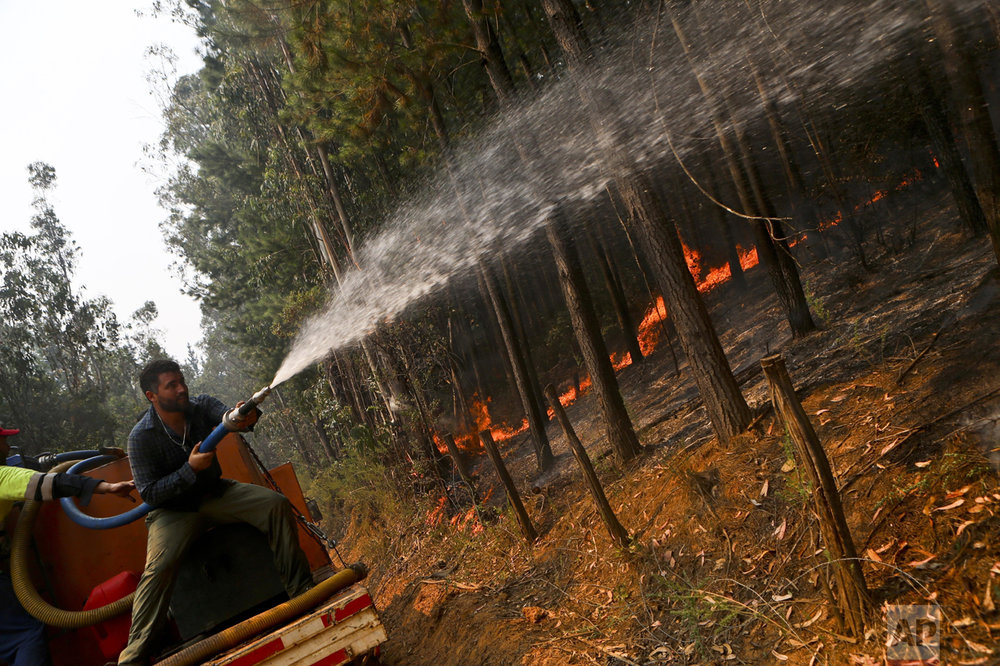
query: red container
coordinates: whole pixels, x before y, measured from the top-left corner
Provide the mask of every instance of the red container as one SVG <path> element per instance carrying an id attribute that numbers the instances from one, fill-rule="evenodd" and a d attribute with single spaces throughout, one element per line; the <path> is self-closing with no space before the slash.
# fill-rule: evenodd
<path id="1" fill-rule="evenodd" d="M 131 614 L 126 612 L 102 623 L 90 627 L 104 657 L 109 660 L 116 660 L 127 643 L 131 622 Z M 89 610 L 98 608 L 123 598 L 136 590 L 139 580 L 139 575 L 131 571 L 124 571 L 94 588 L 91 592 L 82 610 Z"/>

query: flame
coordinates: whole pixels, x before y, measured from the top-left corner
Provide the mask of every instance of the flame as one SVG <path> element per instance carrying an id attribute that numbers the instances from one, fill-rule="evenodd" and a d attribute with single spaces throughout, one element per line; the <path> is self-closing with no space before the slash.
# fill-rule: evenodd
<path id="1" fill-rule="evenodd" d="M 503 442 L 526 431 L 529 426 L 526 417 L 517 428 L 505 423 L 495 425 L 489 411 L 489 404 L 493 399 L 488 396 L 484 402 L 476 392 L 471 399 L 470 414 L 475 424 L 473 432 L 455 436 L 455 442 L 458 450 L 475 454 L 482 452 L 482 446 L 477 434 L 484 430 L 489 430 L 495 442 Z M 447 447 L 443 439 L 438 433 L 434 433 L 433 438 L 439 452 L 443 454 L 448 454 Z"/>
<path id="2" fill-rule="evenodd" d="M 446 509 L 447 498 L 442 495 L 436 507 L 429 512 L 425 522 L 428 526 L 436 526 L 441 523 L 445 515 Z"/>
<path id="3" fill-rule="evenodd" d="M 580 396 L 589 391 L 592 385 L 592 380 L 589 374 L 581 379 L 579 383 L 579 392 L 575 386 L 570 386 L 564 393 L 559 396 L 559 402 L 564 408 L 575 402 Z M 555 417 L 554 411 L 551 406 L 547 408 L 547 415 L 549 420 L 553 420 Z M 630 364 L 631 362 L 630 356 L 626 355 Z M 612 355 L 612 361 L 614 361 L 614 355 Z"/>
<path id="4" fill-rule="evenodd" d="M 613 353 L 611 354 L 610 358 L 614 371 L 617 372 L 632 364 L 631 354 L 629 352 L 625 352 L 621 359 L 616 361 L 617 354 Z"/>
<path id="5" fill-rule="evenodd" d="M 644 355 L 649 355 L 655 349 L 661 330 L 659 324 L 667 318 L 667 311 L 662 297 L 658 297 L 655 304 L 648 309 L 640 323 L 638 329 L 638 338 L 640 349 Z"/>

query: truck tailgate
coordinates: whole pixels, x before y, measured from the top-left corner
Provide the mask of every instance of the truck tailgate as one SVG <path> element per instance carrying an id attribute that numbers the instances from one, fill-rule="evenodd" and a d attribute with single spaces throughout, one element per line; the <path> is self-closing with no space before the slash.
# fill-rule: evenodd
<path id="1" fill-rule="evenodd" d="M 333 596 L 329 601 L 296 620 L 278 628 L 268 634 L 236 648 L 206 663 L 212 666 L 249 666 L 259 664 L 270 666 L 335 666 L 346 664 L 386 641 L 387 637 L 367 589 L 358 583 Z"/>

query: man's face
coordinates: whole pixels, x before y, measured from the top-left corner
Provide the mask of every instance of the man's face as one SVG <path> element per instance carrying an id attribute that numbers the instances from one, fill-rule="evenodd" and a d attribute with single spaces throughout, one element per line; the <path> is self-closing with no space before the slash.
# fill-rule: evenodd
<path id="1" fill-rule="evenodd" d="M 160 374 L 156 391 L 146 391 L 146 397 L 163 412 L 186 412 L 189 406 L 188 388 L 181 372 L 166 372 Z"/>

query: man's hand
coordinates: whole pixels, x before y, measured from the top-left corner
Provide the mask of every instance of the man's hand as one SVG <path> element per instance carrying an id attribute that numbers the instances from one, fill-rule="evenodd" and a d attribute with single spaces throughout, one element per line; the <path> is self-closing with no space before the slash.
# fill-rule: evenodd
<path id="1" fill-rule="evenodd" d="M 102 481 L 94 491 L 102 494 L 112 494 L 124 498 L 128 498 L 130 501 L 135 502 L 135 498 L 131 496 L 131 492 L 135 489 L 135 482 L 131 480 L 130 481 L 111 483 Z"/>
<path id="2" fill-rule="evenodd" d="M 200 449 L 201 441 L 193 447 L 188 460 L 189 465 L 195 472 L 199 472 L 209 467 L 215 455 L 215 451 L 201 452 Z"/>
<path id="3" fill-rule="evenodd" d="M 244 432 L 248 430 L 258 421 L 259 413 L 255 407 L 249 414 L 239 419 L 233 419 L 233 424 L 239 432 Z M 241 401 L 236 404 L 234 409 L 238 409 L 245 404 L 245 401 Z"/>

